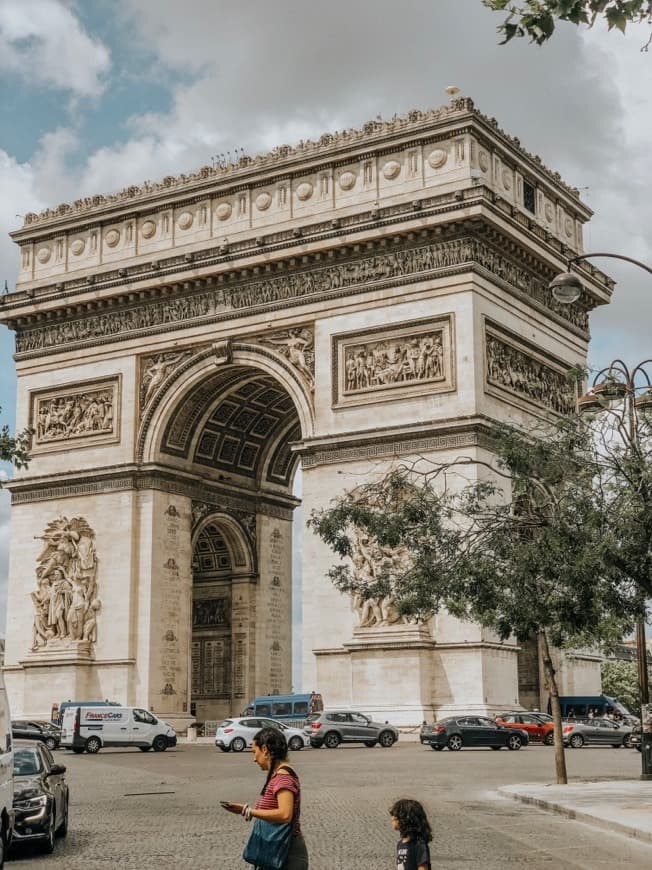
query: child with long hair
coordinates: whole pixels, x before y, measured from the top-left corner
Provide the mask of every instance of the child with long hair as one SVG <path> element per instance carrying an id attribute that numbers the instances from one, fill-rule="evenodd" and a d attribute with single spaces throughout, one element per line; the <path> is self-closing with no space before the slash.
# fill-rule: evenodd
<path id="1" fill-rule="evenodd" d="M 401 834 L 397 845 L 396 870 L 431 870 L 430 852 L 428 844 L 432 839 L 432 830 L 423 807 L 419 802 L 409 799 L 400 799 L 394 803 L 390 809 L 393 828 Z"/>

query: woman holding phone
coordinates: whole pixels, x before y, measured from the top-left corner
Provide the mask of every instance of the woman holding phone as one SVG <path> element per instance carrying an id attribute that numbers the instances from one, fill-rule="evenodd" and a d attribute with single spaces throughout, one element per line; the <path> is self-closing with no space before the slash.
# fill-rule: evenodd
<path id="1" fill-rule="evenodd" d="M 287 763 L 288 748 L 285 736 L 281 731 L 268 726 L 257 733 L 253 739 L 252 745 L 254 761 L 262 770 L 267 771 L 267 776 L 259 797 L 254 807 L 237 803 L 221 802 L 222 806 L 231 813 L 242 815 L 246 820 L 260 819 L 273 825 L 291 825 L 291 830 L 287 858 L 281 870 L 308 870 L 309 865 L 307 850 L 300 826 L 300 808 L 301 792 L 299 778 L 295 772 Z"/>

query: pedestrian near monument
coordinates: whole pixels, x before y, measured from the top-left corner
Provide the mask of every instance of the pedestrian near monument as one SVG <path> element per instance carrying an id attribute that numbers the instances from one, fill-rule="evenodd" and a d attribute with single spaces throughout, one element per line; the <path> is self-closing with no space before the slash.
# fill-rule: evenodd
<path id="1" fill-rule="evenodd" d="M 287 763 L 288 748 L 286 739 L 282 732 L 267 726 L 253 737 L 252 746 L 254 761 L 262 770 L 267 771 L 267 776 L 259 797 L 254 807 L 241 803 L 221 802 L 222 807 L 232 813 L 241 815 L 247 821 L 254 820 L 254 826 L 243 852 L 244 859 L 259 870 L 308 870 L 309 864 L 307 850 L 300 826 L 300 813 L 301 791 L 299 777 Z"/>
<path id="2" fill-rule="evenodd" d="M 397 844 L 396 861 L 396 870 L 432 870 L 430 856 L 429 843 L 432 839 L 432 831 L 423 806 L 417 801 L 409 799 L 400 799 L 393 804 L 389 811 L 392 818 L 392 827 L 401 834 Z"/>

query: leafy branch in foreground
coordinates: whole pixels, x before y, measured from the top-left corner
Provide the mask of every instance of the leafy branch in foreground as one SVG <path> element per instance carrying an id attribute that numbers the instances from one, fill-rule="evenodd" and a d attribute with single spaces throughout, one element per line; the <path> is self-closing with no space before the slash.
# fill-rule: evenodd
<path id="1" fill-rule="evenodd" d="M 26 468 L 29 461 L 29 450 L 31 441 L 32 431 L 28 429 L 18 434 L 15 437 L 11 437 L 8 425 L 3 425 L 0 429 L 0 461 L 13 463 L 17 468 Z"/>

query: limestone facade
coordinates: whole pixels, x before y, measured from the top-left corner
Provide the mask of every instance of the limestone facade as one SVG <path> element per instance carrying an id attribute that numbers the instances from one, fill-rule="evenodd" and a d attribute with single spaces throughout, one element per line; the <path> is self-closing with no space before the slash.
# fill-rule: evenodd
<path id="1" fill-rule="evenodd" d="M 239 712 L 255 694 L 290 691 L 291 679 L 292 478 L 301 462 L 305 516 L 360 480 L 384 473 L 399 457 L 488 457 L 487 430 L 491 420 L 533 421 L 549 410 L 562 414 L 574 406 L 563 372 L 586 359 L 588 311 L 609 301 L 612 282 L 593 267 L 581 267 L 586 291 L 578 305 L 565 309 L 552 298 L 547 283 L 582 246 L 582 227 L 591 214 L 575 192 L 463 97 L 441 109 L 371 124 L 250 159 L 28 215 L 14 239 L 20 247 L 21 270 L 16 292 L 1 298 L 0 319 L 15 330 L 18 379 L 17 426 L 34 428 L 32 462 L 11 484 L 13 508 L 5 674 L 15 715 L 47 715 L 52 703 L 70 697 L 106 697 L 151 708 L 179 725 Z M 518 647 L 442 613 L 419 626 L 394 619 L 391 601 L 370 609 L 336 592 L 325 576 L 334 556 L 307 531 L 303 538 L 303 687 L 321 691 L 328 705 L 353 705 L 405 725 L 455 710 L 493 710 L 519 703 Z M 584 661 L 581 672 L 569 665 L 569 685 L 590 684 L 596 673 Z M 84 569 L 82 556 L 92 538 L 94 562 Z M 46 541 L 61 564 L 40 555 Z M 57 631 L 56 609 L 63 608 L 65 632 Z"/>

